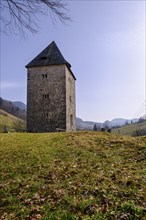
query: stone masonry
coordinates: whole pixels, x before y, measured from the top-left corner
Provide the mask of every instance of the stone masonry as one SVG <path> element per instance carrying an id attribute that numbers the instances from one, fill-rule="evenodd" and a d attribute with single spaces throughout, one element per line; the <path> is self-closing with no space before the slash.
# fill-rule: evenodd
<path id="1" fill-rule="evenodd" d="M 58 130 L 72 131 L 76 131 L 75 119 L 76 121 L 75 98 L 75 78 L 70 68 L 70 64 L 66 61 L 60 52 L 54 41 L 51 44 L 26 66 L 27 70 L 27 132 L 54 132 Z"/>

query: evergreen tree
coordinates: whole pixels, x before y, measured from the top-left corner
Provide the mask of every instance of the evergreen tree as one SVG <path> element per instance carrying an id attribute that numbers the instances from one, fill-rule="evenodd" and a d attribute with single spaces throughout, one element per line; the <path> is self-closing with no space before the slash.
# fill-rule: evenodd
<path id="1" fill-rule="evenodd" d="M 97 126 L 98 125 L 94 124 L 93 131 L 97 131 Z"/>

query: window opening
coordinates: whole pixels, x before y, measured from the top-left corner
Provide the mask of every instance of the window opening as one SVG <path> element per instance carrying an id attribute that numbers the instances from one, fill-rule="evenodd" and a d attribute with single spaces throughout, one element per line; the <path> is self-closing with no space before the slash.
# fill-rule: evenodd
<path id="1" fill-rule="evenodd" d="M 48 75 L 46 74 L 42 74 L 42 78 L 45 79 L 43 78 L 47 78 Z"/>
<path id="2" fill-rule="evenodd" d="M 27 79 L 30 80 L 30 73 L 28 73 Z"/>
<path id="3" fill-rule="evenodd" d="M 73 126 L 73 115 L 70 115 L 70 125 Z"/>
<path id="4" fill-rule="evenodd" d="M 42 117 L 44 118 L 48 118 L 49 114 L 48 112 L 42 112 Z"/>
<path id="5" fill-rule="evenodd" d="M 41 57 L 41 60 L 46 60 L 48 58 L 46 57 Z"/>
<path id="6" fill-rule="evenodd" d="M 71 96 L 69 97 L 70 103 L 72 101 Z"/>
<path id="7" fill-rule="evenodd" d="M 48 98 L 49 98 L 49 94 L 42 94 L 43 99 Z"/>

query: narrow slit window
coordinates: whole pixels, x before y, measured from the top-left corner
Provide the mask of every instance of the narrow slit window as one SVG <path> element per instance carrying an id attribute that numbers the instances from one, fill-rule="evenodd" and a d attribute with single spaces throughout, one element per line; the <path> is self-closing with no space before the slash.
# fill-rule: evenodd
<path id="1" fill-rule="evenodd" d="M 30 73 L 28 73 L 27 79 L 30 80 Z"/>
<path id="2" fill-rule="evenodd" d="M 70 95 L 69 99 L 71 103 L 72 101 L 72 99 Z"/>
<path id="3" fill-rule="evenodd" d="M 73 115 L 70 115 L 70 125 L 73 126 Z"/>

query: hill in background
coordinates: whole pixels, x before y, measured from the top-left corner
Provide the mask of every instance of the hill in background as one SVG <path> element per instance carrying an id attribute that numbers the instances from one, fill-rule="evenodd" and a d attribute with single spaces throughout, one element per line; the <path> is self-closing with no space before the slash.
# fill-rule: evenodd
<path id="1" fill-rule="evenodd" d="M 26 105 L 24 103 L 18 102 L 14 102 L 6 100 L 2 98 L 0 98 L 0 109 L 1 109 L 6 112 L 19 118 L 23 120 L 26 120 Z"/>
<path id="2" fill-rule="evenodd" d="M 1 132 L 5 132 L 9 131 L 7 132 L 11 131 L 9 132 L 18 131 L 16 132 L 21 131 L 25 131 L 26 129 L 26 122 L 23 120 L 17 117 L 12 115 L 7 112 L 6 112 L 1 109 L 0 110 L 0 134 Z"/>
<path id="3" fill-rule="evenodd" d="M 106 128 L 107 131 L 109 127 L 110 128 L 112 129 L 112 133 L 117 134 L 125 135 L 130 136 L 139 136 L 146 135 L 146 119 L 142 118 L 138 119 L 128 120 L 120 118 L 114 119 L 111 121 L 106 121 L 103 123 L 98 123 L 90 121 L 83 121 L 82 119 L 78 118 L 76 119 L 77 129 L 78 130 L 93 130 L 94 125 L 96 124 L 97 128 L 97 131 L 100 131 L 102 127 L 103 128 Z"/>
<path id="4" fill-rule="evenodd" d="M 27 105 L 22 102 L 18 101 L 15 101 L 11 103 L 17 107 L 19 107 L 19 109 L 27 111 L 26 110 L 27 106 L 25 106 Z"/>
<path id="5" fill-rule="evenodd" d="M 114 134 L 118 134 L 130 136 L 141 136 L 146 135 L 146 120 L 144 119 L 139 119 L 139 121 L 131 124 L 126 124 L 126 125 L 121 127 L 117 129 L 114 129 L 113 132 Z"/>
<path id="6" fill-rule="evenodd" d="M 91 121 L 84 121 L 80 118 L 77 117 L 76 120 L 77 129 L 80 130 L 93 130 L 94 125 L 96 124 L 97 128 L 99 128 L 99 130 L 102 128 L 109 127 L 107 128 L 119 127 L 123 126 L 127 123 L 131 123 L 131 120 L 127 119 L 120 118 L 116 118 L 112 120 L 111 121 L 107 120 L 104 122 L 103 123 Z M 138 119 L 133 119 L 132 122 L 134 122 L 138 121 Z"/>

